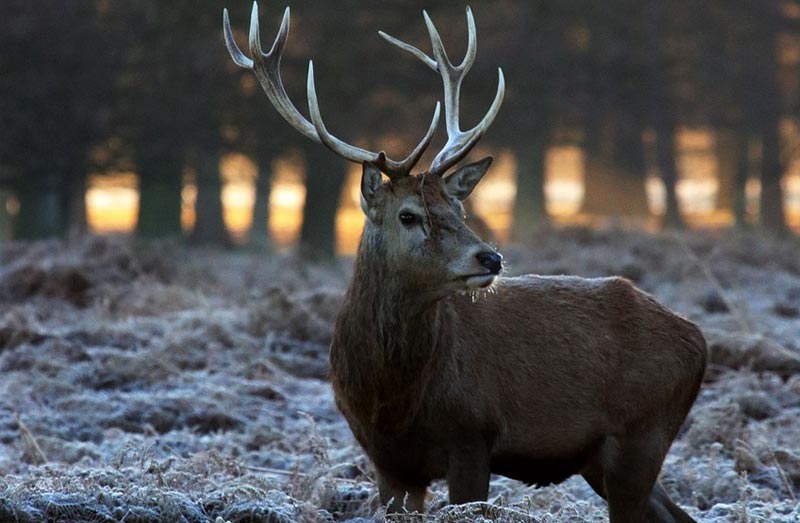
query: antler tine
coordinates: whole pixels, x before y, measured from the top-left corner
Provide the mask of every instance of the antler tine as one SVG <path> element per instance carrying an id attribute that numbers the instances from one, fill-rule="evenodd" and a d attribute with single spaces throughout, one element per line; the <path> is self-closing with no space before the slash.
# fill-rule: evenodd
<path id="1" fill-rule="evenodd" d="M 406 51 L 415 56 L 437 73 L 439 69 L 437 62 L 415 46 L 406 43 L 388 34 L 379 29 L 378 34 L 388 42 Z"/>
<path id="2" fill-rule="evenodd" d="M 230 24 L 229 16 L 227 8 L 224 8 L 223 13 L 223 23 L 224 37 L 227 49 L 233 61 L 240 67 L 247 69 L 252 70 L 254 66 L 253 60 L 247 57 L 241 50 L 236 43 Z"/>
<path id="3" fill-rule="evenodd" d="M 309 62 L 307 86 L 309 106 L 312 122 L 305 118 L 291 101 L 282 83 L 280 72 L 280 63 L 288 37 L 290 25 L 290 7 L 285 9 L 280 28 L 269 52 L 264 54 L 261 46 L 258 10 L 257 2 L 254 2 L 251 17 L 249 40 L 251 57 L 247 57 L 237 45 L 231 28 L 227 9 L 223 9 L 223 27 L 226 46 L 234 62 L 239 66 L 253 71 L 267 96 L 280 115 L 293 127 L 309 138 L 324 145 L 346 159 L 357 163 L 371 162 L 392 178 L 408 175 L 432 140 L 440 115 L 440 105 L 437 103 L 432 122 L 426 134 L 409 156 L 399 162 L 388 159 L 384 153 L 374 153 L 346 143 L 330 134 L 325 126 L 320 113 L 314 80 L 313 63 Z"/>
<path id="4" fill-rule="evenodd" d="M 464 60 L 461 63 L 458 68 L 463 70 L 465 75 L 470 70 L 475 60 L 477 52 L 477 34 L 475 20 L 471 8 L 467 6 L 466 11 L 468 30 L 468 45 Z"/>
<path id="5" fill-rule="evenodd" d="M 261 46 L 258 4 L 254 1 L 251 16 L 249 42 L 252 60 L 254 64 L 253 70 L 266 95 L 281 116 L 291 125 L 307 137 L 319 143 L 322 143 L 313 126 L 299 111 L 291 101 L 284 88 L 280 73 L 280 63 L 285 45 L 288 38 L 290 23 L 290 11 L 289 6 L 285 9 L 280 29 L 269 53 L 264 53 Z"/>
<path id="6" fill-rule="evenodd" d="M 465 157 L 483 135 L 494 120 L 502 103 L 505 90 L 505 83 L 502 69 L 498 69 L 498 88 L 494 100 L 487 113 L 478 125 L 466 132 L 460 129 L 459 111 L 460 90 L 462 81 L 473 65 L 477 50 L 477 39 L 475 22 L 471 9 L 467 7 L 468 44 L 464 60 L 457 66 L 450 61 L 443 44 L 439 33 L 427 12 L 422 12 L 432 45 L 434 59 L 422 51 L 383 32 L 378 33 L 390 43 L 415 56 L 432 69 L 440 73 L 444 88 L 445 117 L 448 140 L 444 147 L 435 157 L 429 170 L 432 173 L 444 174 L 447 170 Z"/>
<path id="7" fill-rule="evenodd" d="M 471 150 L 483 136 L 494 121 L 502 104 L 505 92 L 505 82 L 502 68 L 498 68 L 498 86 L 495 97 L 489 109 L 481 122 L 468 131 L 461 132 L 449 138 L 447 143 L 434 159 L 429 170 L 433 173 L 444 174 L 448 169 L 462 160 Z"/>

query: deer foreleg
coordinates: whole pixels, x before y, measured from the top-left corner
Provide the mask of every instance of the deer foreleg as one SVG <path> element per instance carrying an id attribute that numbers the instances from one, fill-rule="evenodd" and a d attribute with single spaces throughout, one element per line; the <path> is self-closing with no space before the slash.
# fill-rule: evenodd
<path id="1" fill-rule="evenodd" d="M 447 479 L 449 490 L 449 500 L 451 504 L 458 504 L 476 501 L 486 501 L 488 496 L 490 473 L 490 457 L 488 451 L 483 448 L 472 448 L 468 449 L 459 449 L 450 456 L 447 474 Z"/>
<path id="2" fill-rule="evenodd" d="M 425 505 L 425 498 L 427 490 L 427 486 L 413 485 L 395 479 L 384 473 L 377 471 L 377 481 L 381 503 L 387 507 L 387 514 L 396 514 L 408 512 L 424 513 Z"/>

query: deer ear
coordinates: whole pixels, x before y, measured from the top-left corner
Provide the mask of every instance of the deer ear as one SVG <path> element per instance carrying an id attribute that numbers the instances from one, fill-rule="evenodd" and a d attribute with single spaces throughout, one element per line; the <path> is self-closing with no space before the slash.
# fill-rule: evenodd
<path id="1" fill-rule="evenodd" d="M 465 166 L 458 169 L 452 174 L 446 178 L 445 184 L 447 193 L 452 196 L 462 201 L 466 199 L 486 173 L 494 158 L 490 156 L 479 161 Z"/>
<path id="2" fill-rule="evenodd" d="M 363 211 L 368 217 L 371 216 L 370 209 L 373 208 L 376 202 L 378 192 L 383 184 L 381 171 L 371 162 L 363 162 L 362 166 L 361 193 L 361 206 Z"/>

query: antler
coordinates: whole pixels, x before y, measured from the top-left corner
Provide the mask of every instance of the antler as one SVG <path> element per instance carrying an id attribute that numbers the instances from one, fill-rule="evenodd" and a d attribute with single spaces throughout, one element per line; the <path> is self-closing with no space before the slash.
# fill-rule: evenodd
<path id="1" fill-rule="evenodd" d="M 413 151 L 403 160 L 398 162 L 387 158 L 384 152 L 376 153 L 348 144 L 329 133 L 322 119 L 316 92 L 314 79 L 313 62 L 309 62 L 307 82 L 307 92 L 311 122 L 300 113 L 288 96 L 281 80 L 280 69 L 281 58 L 288 38 L 290 23 L 290 7 L 285 9 L 281 25 L 272 47 L 268 53 L 263 53 L 261 45 L 257 2 L 254 2 L 251 17 L 249 40 L 251 58 L 245 55 L 236 44 L 230 24 L 227 8 L 223 12 L 223 24 L 226 46 L 234 62 L 241 67 L 253 71 L 271 103 L 288 123 L 307 137 L 326 146 L 340 156 L 356 163 L 371 162 L 391 178 L 406 176 L 416 164 L 430 143 L 438 123 L 440 114 L 440 105 L 438 101 L 428 131 Z"/>
<path id="2" fill-rule="evenodd" d="M 435 157 L 429 170 L 430 172 L 442 175 L 451 167 L 465 157 L 483 135 L 494 120 L 502 103 L 505 89 L 505 83 L 502 69 L 498 68 L 498 86 L 496 95 L 487 113 L 478 125 L 467 131 L 461 131 L 459 121 L 459 104 L 461 83 L 473 64 L 476 56 L 476 31 L 474 18 L 471 9 L 467 6 L 468 45 L 465 57 L 460 65 L 456 66 L 451 62 L 445 50 L 439 33 L 426 11 L 422 12 L 431 41 L 434 59 L 415 47 L 399 40 L 381 31 L 378 32 L 384 39 L 415 56 L 432 69 L 440 73 L 444 84 L 445 116 L 448 139 L 444 147 Z"/>

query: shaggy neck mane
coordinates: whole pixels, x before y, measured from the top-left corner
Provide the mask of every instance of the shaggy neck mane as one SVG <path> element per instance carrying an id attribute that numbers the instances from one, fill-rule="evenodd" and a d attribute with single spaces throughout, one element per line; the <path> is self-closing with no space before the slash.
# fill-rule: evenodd
<path id="1" fill-rule="evenodd" d="M 382 237 L 367 224 L 358 250 L 353 277 L 337 320 L 331 351 L 331 378 L 333 386 L 342 402 L 341 408 L 349 410 L 361 420 L 383 430 L 397 431 L 407 429 L 417 412 L 430 379 L 441 360 L 444 334 L 446 330 L 439 327 L 445 319 L 444 307 L 438 302 L 424 302 L 418 293 L 404 287 L 399 277 L 389 268 Z"/>

